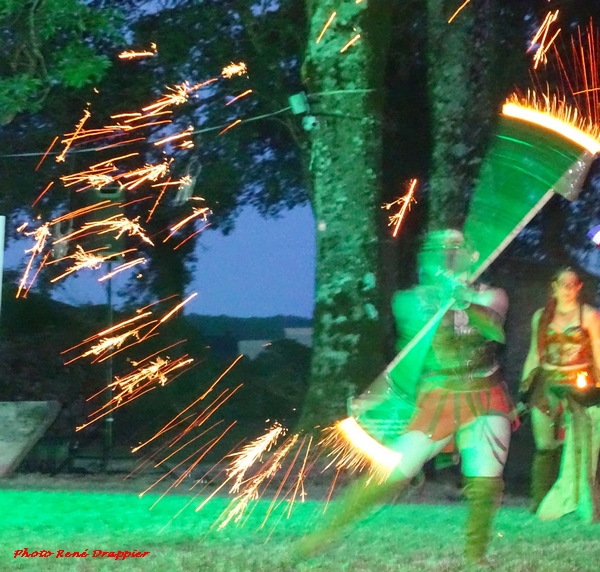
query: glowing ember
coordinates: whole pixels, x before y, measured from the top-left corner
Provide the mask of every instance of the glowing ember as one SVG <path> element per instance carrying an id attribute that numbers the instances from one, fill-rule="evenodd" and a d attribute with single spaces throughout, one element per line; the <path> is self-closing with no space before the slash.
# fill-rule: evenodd
<path id="1" fill-rule="evenodd" d="M 335 18 L 338 12 L 334 11 L 330 16 L 322 30 L 319 35 L 316 41 L 317 45 L 320 42 L 328 28 L 329 28 L 331 24 Z"/>
<path id="2" fill-rule="evenodd" d="M 452 22 L 458 15 L 470 2 L 470 0 L 465 0 L 462 5 L 461 4 L 449 19 L 448 24 L 452 23 Z"/>
<path id="3" fill-rule="evenodd" d="M 150 49 L 151 50 L 144 50 L 140 51 L 128 50 L 122 52 L 118 55 L 119 59 L 129 60 L 155 56 L 157 55 L 157 48 L 155 43 L 152 43 Z"/>
<path id="4" fill-rule="evenodd" d="M 360 34 L 356 34 L 351 40 L 344 45 L 340 51 L 340 53 L 343 53 L 360 39 L 361 35 Z"/>

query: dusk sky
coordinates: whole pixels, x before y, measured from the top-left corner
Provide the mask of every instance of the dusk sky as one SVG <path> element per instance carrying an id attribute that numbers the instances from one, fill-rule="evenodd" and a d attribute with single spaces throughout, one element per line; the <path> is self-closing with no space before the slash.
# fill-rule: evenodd
<path id="1" fill-rule="evenodd" d="M 314 217 L 309 206 L 285 210 L 279 218 L 264 219 L 254 208 L 245 208 L 235 221 L 235 230 L 228 236 L 209 229 L 203 232 L 198 244 L 195 278 L 187 291 L 199 294 L 188 306 L 188 312 L 211 315 L 225 315 L 243 317 L 258 316 L 262 317 L 280 314 L 312 317 L 314 290 L 315 237 Z M 98 274 L 93 271 L 82 271 L 71 278 L 62 281 L 62 288 L 57 288 L 55 298 L 71 304 L 102 303 L 106 298 L 104 287 L 97 281 Z M 5 267 L 22 269 L 25 262 L 24 248 L 29 248 L 29 242 L 20 241 L 7 248 Z M 124 274 L 114 278 L 113 287 L 116 292 L 123 286 L 127 278 Z"/>

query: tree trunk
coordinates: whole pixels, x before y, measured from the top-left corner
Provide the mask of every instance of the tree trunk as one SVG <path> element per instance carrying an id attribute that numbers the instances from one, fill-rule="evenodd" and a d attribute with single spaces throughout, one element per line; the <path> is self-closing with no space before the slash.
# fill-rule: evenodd
<path id="1" fill-rule="evenodd" d="M 301 420 L 301 428 L 323 426 L 345 416 L 347 398 L 371 382 L 383 367 L 378 294 L 378 211 L 380 207 L 381 103 L 388 18 L 386 12 L 387 2 L 346 3 L 341 6 L 337 0 L 308 1 L 310 28 L 304 72 L 310 90 L 311 112 L 319 123 L 311 132 L 311 169 L 313 193 L 312 202 L 317 228 L 316 297 L 315 302 L 313 348 L 310 382 Z M 334 9 L 338 14 L 318 44 L 317 39 Z M 359 33 L 361 39 L 341 53 L 345 44 Z"/>
<path id="2" fill-rule="evenodd" d="M 467 4 L 449 24 L 448 22 L 459 4 L 454 0 L 428 0 L 428 77 L 432 123 L 432 162 L 429 183 L 429 229 L 462 228 L 469 203 L 500 102 L 493 92 L 492 84 L 495 44 L 494 24 L 496 17 L 495 0 L 480 0 Z"/>

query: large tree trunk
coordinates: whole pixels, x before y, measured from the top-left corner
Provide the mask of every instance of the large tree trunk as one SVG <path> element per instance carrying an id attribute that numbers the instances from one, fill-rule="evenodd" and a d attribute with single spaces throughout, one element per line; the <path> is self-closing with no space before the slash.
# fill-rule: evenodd
<path id="1" fill-rule="evenodd" d="M 380 207 L 381 102 L 387 25 L 386 2 L 345 3 L 341 7 L 338 0 L 307 1 L 309 8 L 310 31 L 304 68 L 306 81 L 311 94 L 311 112 L 318 121 L 318 127 L 311 131 L 311 172 L 313 179 L 313 207 L 317 228 L 316 297 L 314 319 L 313 353 L 309 391 L 305 401 L 301 424 L 306 429 L 327 424 L 344 416 L 348 397 L 371 382 L 383 366 L 378 291 L 378 211 Z M 316 40 L 334 10 L 338 11 L 337 17 L 317 45 Z M 345 44 L 360 32 L 361 38 L 344 52 L 340 53 Z"/>
<path id="2" fill-rule="evenodd" d="M 451 23 L 447 23 L 459 4 L 454 0 L 428 0 L 428 46 L 429 88 L 432 119 L 432 160 L 429 184 L 429 229 L 462 228 L 469 203 L 492 127 L 499 110 L 498 94 L 494 93 L 492 77 L 494 68 L 496 4 L 494 0 L 478 0 L 467 4 Z"/>

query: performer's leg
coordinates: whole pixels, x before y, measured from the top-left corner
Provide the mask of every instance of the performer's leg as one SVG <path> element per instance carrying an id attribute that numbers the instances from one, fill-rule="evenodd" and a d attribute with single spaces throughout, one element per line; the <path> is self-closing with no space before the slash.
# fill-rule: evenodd
<path id="1" fill-rule="evenodd" d="M 531 499 L 530 512 L 535 513 L 544 498 L 554 484 L 558 476 L 562 449 L 560 440 L 557 439 L 557 424 L 559 420 L 556 414 L 542 412 L 539 408 L 533 407 L 531 411 L 532 428 L 536 447 L 532 464 L 530 485 L 531 493 Z"/>
<path id="2" fill-rule="evenodd" d="M 344 492 L 340 500 L 336 504 L 326 528 L 305 537 L 297 543 L 295 551 L 298 557 L 305 558 L 315 556 L 319 553 L 331 542 L 337 538 L 342 527 L 356 520 L 377 503 L 385 502 L 393 495 L 398 493 L 419 471 L 425 462 L 440 452 L 452 437 L 439 441 L 433 441 L 420 431 L 412 431 L 399 437 L 391 448 L 401 454 L 401 459 L 389 477 L 385 482 L 379 482 L 375 477 L 363 476 L 351 484 Z"/>
<path id="3" fill-rule="evenodd" d="M 462 469 L 466 479 L 465 493 L 468 503 L 468 515 L 465 534 L 465 558 L 472 562 L 478 562 L 483 559 L 491 539 L 493 520 L 500 505 L 504 486 L 502 475 L 507 456 L 511 432 L 510 421 L 505 417 L 497 415 L 479 417 L 461 429 L 457 436 L 457 442 L 462 458 Z"/>

